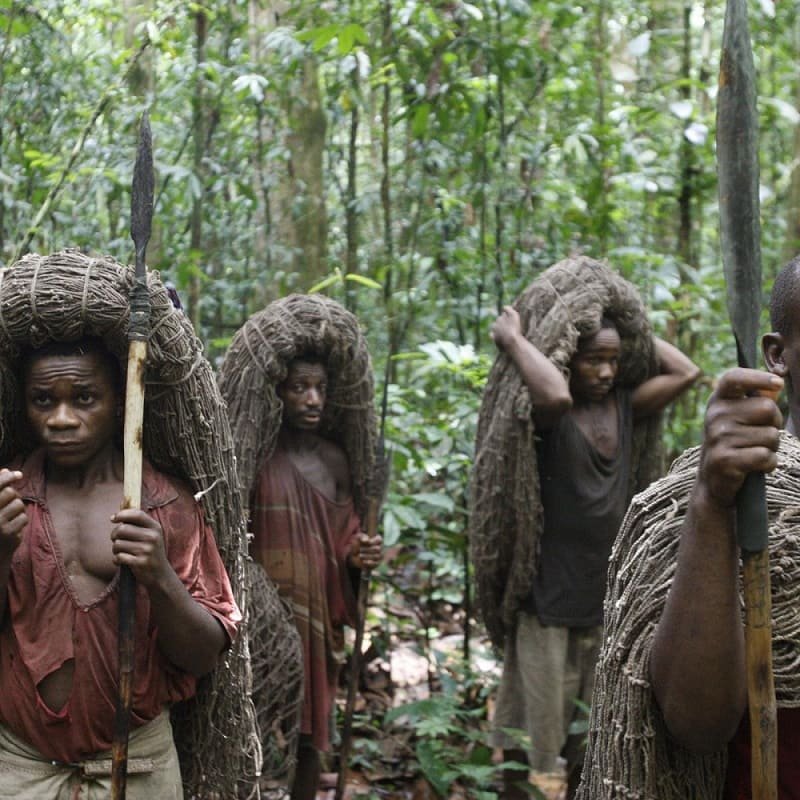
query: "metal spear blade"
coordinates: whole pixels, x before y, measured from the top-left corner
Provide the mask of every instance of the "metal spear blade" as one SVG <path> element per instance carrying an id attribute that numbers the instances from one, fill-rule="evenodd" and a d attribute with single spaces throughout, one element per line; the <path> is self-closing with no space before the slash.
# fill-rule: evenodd
<path id="1" fill-rule="evenodd" d="M 717 114 L 717 147 L 721 243 L 729 313 L 737 346 L 739 365 L 756 368 L 760 313 L 762 305 L 762 278 L 760 240 L 759 199 L 758 128 L 756 101 L 755 72 L 751 47 L 745 0 L 727 0 L 720 69 Z"/>

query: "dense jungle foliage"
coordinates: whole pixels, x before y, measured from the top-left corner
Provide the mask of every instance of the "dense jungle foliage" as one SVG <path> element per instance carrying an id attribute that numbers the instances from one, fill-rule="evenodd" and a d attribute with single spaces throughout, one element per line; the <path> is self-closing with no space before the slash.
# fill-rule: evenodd
<path id="1" fill-rule="evenodd" d="M 392 478 L 383 517 L 383 532 L 393 560 L 376 575 L 372 646 L 390 660 L 393 636 L 414 638 L 429 664 L 429 680 L 442 725 L 423 734 L 417 759 L 443 795 L 455 781 L 480 783 L 489 768 L 470 740 L 476 771 L 450 769 L 454 712 L 469 695 L 477 708 L 490 682 L 434 647 L 444 618 L 457 620 L 463 655 L 483 640 L 471 613 L 465 536 L 467 486 L 478 401 L 494 348 L 487 332 L 496 312 L 542 269 L 575 251 L 605 259 L 641 289 L 657 333 L 681 347 L 704 369 L 706 378 L 668 413 L 667 446 L 672 455 L 698 440 L 701 412 L 715 375 L 736 360 L 725 305 L 720 253 L 714 135 L 718 65 L 724 3 L 707 0 L 473 0 L 207 0 L 198 3 L 169 0 L 0 0 L 0 264 L 9 265 L 24 252 L 76 247 L 131 261 L 129 193 L 138 118 L 149 108 L 154 138 L 157 178 L 154 234 L 147 263 L 174 283 L 213 360 L 250 313 L 289 291 L 325 291 L 358 313 L 372 345 L 378 397 L 387 389 L 386 439 L 392 454 Z M 752 0 L 749 10 L 758 75 L 764 299 L 776 271 L 800 244 L 798 53 L 800 34 L 797 3 Z M 410 615 L 394 614 L 401 598 Z"/>

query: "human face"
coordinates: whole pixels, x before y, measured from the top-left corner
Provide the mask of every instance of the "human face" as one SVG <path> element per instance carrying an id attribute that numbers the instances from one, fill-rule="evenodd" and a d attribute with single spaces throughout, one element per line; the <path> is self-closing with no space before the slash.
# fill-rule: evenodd
<path id="1" fill-rule="evenodd" d="M 327 371 L 322 364 L 295 360 L 291 365 L 285 381 L 279 386 L 277 392 L 283 403 L 283 421 L 288 427 L 303 431 L 314 431 L 319 427 L 327 393 Z"/>
<path id="2" fill-rule="evenodd" d="M 119 396 L 109 367 L 100 354 L 89 352 L 84 354 L 33 356 L 27 367 L 24 386 L 26 414 L 34 436 L 45 449 L 48 461 L 54 466 L 67 467 L 87 466 L 102 453 L 112 449 L 119 416 Z"/>
<path id="3" fill-rule="evenodd" d="M 620 337 L 615 327 L 601 329 L 593 336 L 579 343 L 578 349 L 570 363 L 571 376 L 570 381 L 570 389 L 574 399 L 592 402 L 598 402 L 604 399 L 612 389 L 617 374 L 621 345 Z"/>

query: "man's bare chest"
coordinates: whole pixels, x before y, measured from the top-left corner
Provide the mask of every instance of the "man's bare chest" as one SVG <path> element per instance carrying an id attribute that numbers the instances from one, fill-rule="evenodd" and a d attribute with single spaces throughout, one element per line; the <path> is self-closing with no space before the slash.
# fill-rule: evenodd
<path id="1" fill-rule="evenodd" d="M 289 453 L 288 455 L 292 463 L 305 480 L 324 496 L 331 500 L 337 500 L 337 490 L 335 478 L 325 462 L 315 454 L 307 454 Z"/>
<path id="2" fill-rule="evenodd" d="M 574 420 L 584 437 L 592 447 L 604 456 L 610 459 L 617 454 L 619 439 L 619 426 L 616 408 L 613 404 L 610 408 L 589 408 L 573 414 Z"/>
<path id="3" fill-rule="evenodd" d="M 48 499 L 48 507 L 52 524 L 52 530 L 66 574 L 81 602 L 91 602 L 115 576 L 116 568 L 113 559 L 111 532 L 113 525 L 110 518 L 119 507 L 119 501 L 115 502 L 106 497 L 98 498 L 90 495 L 81 502 L 81 498 L 66 498 Z"/>

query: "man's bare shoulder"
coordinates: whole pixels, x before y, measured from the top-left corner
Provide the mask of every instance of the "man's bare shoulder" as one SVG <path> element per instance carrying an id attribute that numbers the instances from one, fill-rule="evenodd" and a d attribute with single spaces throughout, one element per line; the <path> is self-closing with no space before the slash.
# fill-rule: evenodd
<path id="1" fill-rule="evenodd" d="M 343 448 L 333 441 L 326 439 L 321 439 L 320 448 L 320 456 L 327 468 L 336 480 L 338 490 L 349 493 L 351 479 L 349 462 L 346 453 Z"/>
<path id="2" fill-rule="evenodd" d="M 320 455 L 321 457 L 334 474 L 341 470 L 345 470 L 349 475 L 349 464 L 346 453 L 342 447 L 329 439 L 320 438 Z"/>

